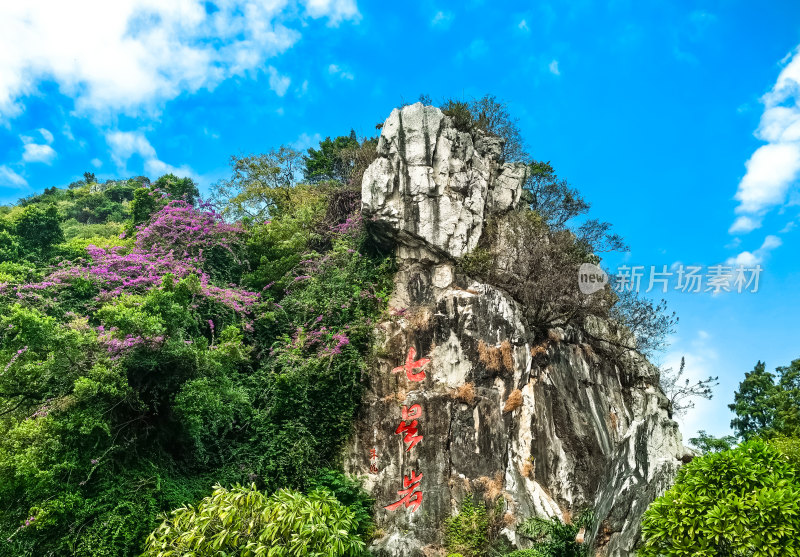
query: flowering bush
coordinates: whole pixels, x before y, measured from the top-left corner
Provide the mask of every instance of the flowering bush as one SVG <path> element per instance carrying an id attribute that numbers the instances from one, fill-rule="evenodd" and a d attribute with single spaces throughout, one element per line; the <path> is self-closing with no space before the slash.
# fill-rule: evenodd
<path id="1" fill-rule="evenodd" d="M 351 195 L 336 198 L 334 211 L 324 189 L 301 187 L 288 193 L 287 210 L 265 222 L 227 223 L 209 206 L 175 199 L 146 186 L 118 202 L 122 210 L 129 208 L 135 225 L 70 223 L 68 240 L 47 252 L 59 255 L 29 263 L 0 262 L 0 409 L 4 435 L 0 440 L 0 499 L 7 502 L 0 514 L 0 555 L 58 555 L 107 556 L 140 554 L 145 537 L 159 524 L 159 513 L 200 501 L 215 483 L 255 482 L 260 488 L 309 488 L 316 473 L 336 461 L 360 400 L 362 375 L 376 317 L 383 311 L 391 283 L 391 261 L 369 251 L 358 214 L 343 215 Z M 67 194 L 47 194 L 63 201 Z"/>

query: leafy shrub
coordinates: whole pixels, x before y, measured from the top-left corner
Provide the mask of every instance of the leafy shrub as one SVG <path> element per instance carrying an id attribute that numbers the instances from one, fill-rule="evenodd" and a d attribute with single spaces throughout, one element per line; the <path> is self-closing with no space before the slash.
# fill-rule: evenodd
<path id="1" fill-rule="evenodd" d="M 516 551 L 510 555 L 514 557 L 580 557 L 590 554 L 587 546 L 581 543 L 576 542 L 576 538 L 582 528 L 588 530 L 592 525 L 594 519 L 592 511 L 587 511 L 578 515 L 576 519 L 568 525 L 555 517 L 547 519 L 539 517 L 531 517 L 524 521 L 517 529 L 517 533 L 533 541 L 535 546 L 531 549 Z"/>
<path id="2" fill-rule="evenodd" d="M 323 469 L 318 475 L 311 479 L 309 485 L 311 489 L 325 489 L 333 493 L 338 501 L 353 511 L 357 525 L 356 532 L 363 536 L 370 535 L 374 527 L 372 516 L 372 510 L 375 500 L 363 489 L 361 482 L 348 476 L 337 470 L 329 469 Z"/>
<path id="3" fill-rule="evenodd" d="M 768 444 L 774 447 L 784 455 L 785 455 L 790 463 L 794 468 L 796 473 L 800 476 L 800 438 L 794 437 L 779 436 L 769 440 Z"/>
<path id="4" fill-rule="evenodd" d="M 644 545 L 639 554 L 645 556 L 788 555 L 797 554 L 800 549 L 800 488 L 796 481 L 795 470 L 782 453 L 760 440 L 751 440 L 730 451 L 708 454 L 693 461 L 680 469 L 675 485 L 650 505 L 643 518 Z"/>
<path id="5" fill-rule="evenodd" d="M 456 552 L 468 557 L 475 557 L 484 555 L 489 543 L 489 518 L 486 506 L 482 504 L 474 502 L 472 495 L 468 494 L 462 502 L 461 509 L 457 515 L 446 520 L 444 542 L 446 548 L 450 551 Z"/>
<path id="6" fill-rule="evenodd" d="M 469 103 L 455 100 L 448 100 L 440 107 L 443 113 L 451 118 L 454 126 L 458 131 L 472 133 L 476 127 L 475 119 L 470 109 Z"/>
<path id="7" fill-rule="evenodd" d="M 158 556 L 170 552 L 180 555 L 190 554 L 211 555 L 238 555 L 244 557 L 260 555 L 295 555 L 356 556 L 363 553 L 365 543 L 356 533 L 358 523 L 352 511 L 340 503 L 326 490 L 314 491 L 307 495 L 282 489 L 269 497 L 254 489 L 237 486 L 229 490 L 216 485 L 212 495 L 204 499 L 197 505 L 177 509 L 149 536 L 144 556 Z"/>

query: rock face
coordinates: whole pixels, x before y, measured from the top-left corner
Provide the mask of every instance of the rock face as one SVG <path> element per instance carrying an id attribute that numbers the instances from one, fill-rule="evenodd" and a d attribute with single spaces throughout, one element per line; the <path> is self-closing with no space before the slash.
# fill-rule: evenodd
<path id="1" fill-rule="evenodd" d="M 525 178 L 525 166 L 520 164 L 500 164 L 501 140 L 484 134 L 474 136 L 469 133 L 459 132 L 439 108 L 417 104 L 394 110 L 383 126 L 377 149 L 379 157 L 365 172 L 362 184 L 362 199 L 364 216 L 373 220 L 373 233 L 380 239 L 398 246 L 402 256 L 409 258 L 440 260 L 460 257 L 475 248 L 482 231 L 486 214 L 507 211 L 518 203 Z"/>
<path id="2" fill-rule="evenodd" d="M 667 415 L 665 398 L 658 387 L 658 370 L 636 354 L 622 360 L 604 357 L 575 328 L 553 329 L 541 337 L 529 328 L 520 305 L 501 290 L 457 272 L 454 260 L 475 248 L 487 217 L 517 206 L 525 179 L 524 166 L 499 163 L 499 139 L 457 131 L 448 117 L 435 108 L 417 104 L 393 111 L 384 125 L 378 148 L 380 156 L 365 173 L 362 189 L 363 209 L 375 238 L 395 246 L 399 267 L 392 301 L 393 316 L 378 325 L 379 342 L 361 415 L 346 455 L 347 471 L 367 478 L 366 486 L 377 500 L 379 534 L 371 549 L 379 556 L 435 555 L 442 545 L 444 520 L 457 513 L 465 495 L 494 502 L 501 498 L 507 527 L 502 533 L 521 548 L 530 543 L 515 536 L 513 524 L 532 515 L 555 516 L 567 521 L 577 511 L 592 507 L 598 520 L 587 538 L 597 555 L 630 555 L 639 538 L 639 518 L 649 503 L 669 485 L 684 451 L 676 424 Z"/>

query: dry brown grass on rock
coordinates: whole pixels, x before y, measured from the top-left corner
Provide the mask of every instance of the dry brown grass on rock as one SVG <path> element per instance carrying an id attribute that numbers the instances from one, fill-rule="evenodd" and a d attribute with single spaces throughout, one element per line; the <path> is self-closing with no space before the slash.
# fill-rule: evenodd
<path id="1" fill-rule="evenodd" d="M 503 494 L 503 473 L 498 471 L 492 479 L 487 476 L 482 476 L 473 481 L 482 490 L 484 499 L 488 502 L 493 503 L 499 496 Z"/>
<path id="2" fill-rule="evenodd" d="M 534 473 L 535 467 L 533 461 L 529 459 L 525 461 L 522 465 L 520 470 L 522 475 L 527 478 L 534 479 Z"/>
<path id="3" fill-rule="evenodd" d="M 468 382 L 462 385 L 456 389 L 451 393 L 451 397 L 456 400 L 463 402 L 467 404 L 472 404 L 474 401 L 476 396 L 474 387 L 473 383 Z"/>
<path id="4" fill-rule="evenodd" d="M 609 420 L 611 428 L 613 431 L 617 431 L 618 427 L 618 418 L 616 413 L 612 411 L 609 415 Z"/>
<path id="5" fill-rule="evenodd" d="M 507 400 L 503 409 L 504 413 L 512 412 L 519 408 L 523 405 L 523 398 L 522 393 L 520 389 L 514 389 L 509 396 Z"/>
<path id="6" fill-rule="evenodd" d="M 501 344 L 500 349 L 502 356 L 502 362 L 504 367 L 509 371 L 513 370 L 514 365 L 513 360 L 513 355 L 511 343 L 507 340 L 504 340 Z"/>
<path id="7" fill-rule="evenodd" d="M 394 400 L 398 402 L 402 402 L 406 400 L 408 393 L 405 389 L 401 388 L 397 391 L 390 394 L 380 399 L 385 402 Z"/>
<path id="8" fill-rule="evenodd" d="M 406 316 L 413 330 L 422 331 L 428 330 L 432 325 L 432 313 L 428 308 L 422 307 L 416 309 Z"/>
<path id="9" fill-rule="evenodd" d="M 501 358 L 500 351 L 496 348 L 487 344 L 484 340 L 480 340 L 478 346 L 478 353 L 480 362 L 484 364 L 489 369 L 493 371 L 499 371 L 501 364 Z"/>
<path id="10" fill-rule="evenodd" d="M 554 343 L 558 343 L 562 341 L 563 339 L 561 334 L 558 330 L 554 329 L 549 329 L 548 332 L 548 337 L 550 341 Z"/>
<path id="11" fill-rule="evenodd" d="M 508 340 L 504 340 L 499 347 L 490 345 L 481 339 L 478 345 L 478 353 L 480 362 L 484 364 L 489 370 L 498 371 L 503 367 L 510 372 L 514 368 L 512 345 Z"/>
<path id="12" fill-rule="evenodd" d="M 530 350 L 530 355 L 535 358 L 537 356 L 546 353 L 548 345 L 546 341 L 534 346 Z"/>
<path id="13" fill-rule="evenodd" d="M 424 557 L 445 557 L 448 555 L 448 551 L 444 548 L 440 546 L 431 544 L 421 548 L 421 551 Z"/>

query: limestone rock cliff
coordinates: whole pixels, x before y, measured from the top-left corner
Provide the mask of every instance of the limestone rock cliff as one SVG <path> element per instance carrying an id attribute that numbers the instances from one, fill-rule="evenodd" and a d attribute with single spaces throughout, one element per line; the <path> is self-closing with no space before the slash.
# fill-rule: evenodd
<path id="1" fill-rule="evenodd" d="M 502 533 L 524 548 L 527 540 L 515 538 L 513 522 L 534 514 L 569 520 L 570 514 L 588 507 L 594 509 L 598 523 L 587 539 L 596 555 L 629 555 L 639 539 L 639 520 L 647 505 L 669 485 L 680 463 L 683 447 L 677 425 L 668 417 L 665 398 L 658 387 L 658 370 L 639 355 L 628 354 L 623 360 L 606 358 L 574 327 L 551 329 L 547 334 L 535 333 L 526 322 L 521 306 L 503 291 L 458 272 L 455 260 L 475 249 L 488 216 L 510 210 L 520 202 L 526 167 L 499 162 L 500 140 L 479 132 L 463 133 L 438 109 L 417 104 L 394 110 L 382 128 L 377 159 L 365 173 L 362 188 L 363 213 L 376 240 L 395 247 L 398 258 L 391 317 L 378 325 L 378 356 L 370 370 L 368 392 L 345 460 L 348 472 L 368 477 L 366 487 L 377 500 L 379 535 L 372 548 L 376 554 L 390 556 L 434 555 L 442 540 L 444 520 L 456 513 L 465 495 L 503 497 L 508 526 Z M 602 322 L 589 324 L 602 334 Z"/>

